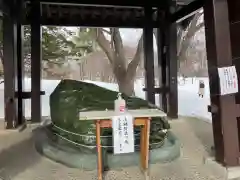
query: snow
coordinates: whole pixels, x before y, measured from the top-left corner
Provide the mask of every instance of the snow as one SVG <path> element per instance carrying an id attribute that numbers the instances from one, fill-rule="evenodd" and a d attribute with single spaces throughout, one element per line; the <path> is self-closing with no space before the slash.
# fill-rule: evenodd
<path id="1" fill-rule="evenodd" d="M 184 83 L 179 77 L 178 94 L 179 106 L 178 104 L 179 111 L 179 115 L 185 116 L 189 116 L 198 117 L 211 123 L 211 114 L 207 111 L 207 107 L 210 103 L 209 83 L 208 78 L 186 78 Z M 42 98 L 42 116 L 50 116 L 49 96 L 53 91 L 60 81 L 61 80 L 42 80 L 41 83 L 42 89 L 46 94 Z M 144 86 L 144 79 L 138 79 L 135 83 L 135 95 L 141 98 L 145 99 L 145 92 L 142 90 Z M 4 118 L 4 85 L 3 82 L 0 86 L 0 118 Z M 99 86 L 107 88 L 111 90 L 118 90 L 117 84 L 113 84 L 109 83 L 85 80 L 85 82 L 93 83 Z M 205 83 L 205 96 L 202 98 L 198 97 L 198 90 L 199 80 L 203 80 Z M 31 115 L 31 100 L 24 100 L 25 106 L 25 115 L 28 119 Z M 25 86 L 24 91 L 30 91 L 31 87 L 31 78 L 24 78 Z M 160 96 L 156 95 L 156 103 L 159 104 L 159 97 Z"/>

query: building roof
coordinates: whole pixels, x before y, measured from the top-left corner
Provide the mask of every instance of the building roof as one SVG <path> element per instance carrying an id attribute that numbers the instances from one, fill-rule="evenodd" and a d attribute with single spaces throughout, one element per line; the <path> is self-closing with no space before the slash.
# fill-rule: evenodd
<path id="1" fill-rule="evenodd" d="M 163 1 L 173 1 L 171 0 L 158 0 L 160 1 L 152 0 L 145 1 L 133 0 L 124 0 L 118 1 L 100 0 L 39 0 L 47 4 L 69 4 L 76 5 L 74 4 L 89 5 L 94 5 L 109 6 L 113 6 L 134 7 L 138 7 L 136 6 L 142 7 L 147 5 L 151 5 L 155 7 L 157 7 L 162 4 L 160 3 L 166 3 Z M 195 0 L 175 0 L 177 4 L 181 5 L 185 5 Z M 28 1 L 33 1 L 31 0 L 25 0 Z"/>

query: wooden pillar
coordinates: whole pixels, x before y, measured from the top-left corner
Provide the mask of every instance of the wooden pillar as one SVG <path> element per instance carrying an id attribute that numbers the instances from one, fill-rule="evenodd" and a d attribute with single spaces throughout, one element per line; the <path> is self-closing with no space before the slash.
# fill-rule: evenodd
<path id="1" fill-rule="evenodd" d="M 178 118 L 178 83 L 177 79 L 178 69 L 177 47 L 177 32 L 176 23 L 172 23 L 174 24 L 169 24 L 167 33 L 168 35 L 166 36 L 167 40 L 168 47 L 167 50 L 167 61 L 169 69 L 169 76 L 168 80 L 169 90 L 169 94 L 168 98 L 169 108 L 168 113 L 167 113 L 170 118 Z"/>
<path id="2" fill-rule="evenodd" d="M 177 73 L 178 69 L 177 50 L 177 32 L 176 23 L 171 23 L 170 18 L 170 8 L 175 7 L 175 6 L 170 3 L 166 4 L 166 8 L 162 12 L 161 22 L 160 24 L 161 26 L 159 32 L 159 42 L 158 49 L 161 54 L 160 58 L 162 74 L 162 82 L 165 87 L 167 87 L 167 95 L 163 95 L 163 97 L 162 104 L 165 105 L 167 100 L 167 106 L 164 107 L 166 112 L 167 112 L 168 117 L 173 119 L 178 118 L 178 88 Z"/>
<path id="3" fill-rule="evenodd" d="M 236 69 L 238 77 L 238 82 L 240 82 L 240 53 L 239 49 L 240 43 L 240 34 L 239 36 L 240 28 L 240 14 L 239 10 L 240 6 L 240 1 L 228 1 L 229 15 L 230 27 L 231 43 L 232 55 L 233 63 L 236 67 Z M 238 142 L 240 139 L 240 114 L 239 112 L 237 120 L 238 128 Z M 240 91 L 235 95 L 236 101 L 236 102 L 238 105 L 238 107 L 240 107 Z M 239 91 L 240 89 L 240 83 L 238 83 L 238 85 Z M 240 145 L 240 141 L 238 144 Z"/>
<path id="4" fill-rule="evenodd" d="M 41 85 L 41 36 L 40 15 L 41 11 L 40 2 L 37 0 L 32 0 L 31 3 L 31 31 L 31 118 L 33 122 L 40 122 L 41 120 L 41 99 L 40 95 Z"/>
<path id="5" fill-rule="evenodd" d="M 218 107 L 216 112 L 212 112 L 212 118 L 213 132 L 215 148 L 215 156 L 217 161 L 227 166 L 235 166 L 239 164 L 239 147 L 237 127 L 237 122 L 236 115 L 238 110 L 237 110 L 235 102 L 235 95 L 220 95 L 219 82 L 217 69 L 218 67 L 231 66 L 233 62 L 232 61 L 232 57 L 229 26 L 230 28 L 228 13 L 228 5 L 227 0 L 215 1 L 217 0 L 209 0 L 205 1 L 204 8 L 205 32 L 206 36 L 206 43 L 208 64 L 208 68 L 210 89 L 211 105 Z"/>
<path id="6" fill-rule="evenodd" d="M 18 111 L 17 115 L 18 121 L 18 125 L 21 125 L 25 123 L 25 117 L 24 112 L 25 114 L 24 105 L 23 93 L 24 81 L 24 66 L 22 50 L 23 50 L 23 42 L 22 40 L 24 35 L 22 23 L 23 5 L 23 4 L 22 0 L 18 0 L 17 3 L 18 14 L 17 31 L 17 93 L 17 103 L 18 101 L 17 107 L 17 111 Z"/>
<path id="7" fill-rule="evenodd" d="M 144 8 L 145 18 L 145 26 L 143 30 L 143 34 L 144 50 L 144 60 L 145 76 L 145 80 L 146 96 L 147 100 L 152 103 L 155 104 L 155 89 L 154 91 L 155 82 L 154 77 L 155 79 L 154 72 L 154 63 L 153 44 L 153 27 L 152 18 L 153 12 L 152 7 L 146 7 Z"/>
<path id="8" fill-rule="evenodd" d="M 5 12 L 3 18 L 3 51 L 4 61 L 3 65 L 4 71 L 4 96 L 5 114 L 6 128 L 9 129 L 14 128 L 16 124 L 16 111 L 15 92 L 16 88 L 15 84 L 16 70 L 15 72 L 16 62 L 16 24 L 14 20 L 14 2 L 11 0 L 7 1 L 4 1 L 3 7 Z"/>
<path id="9" fill-rule="evenodd" d="M 170 17 L 170 13 L 174 13 L 176 9 L 176 1 L 172 0 L 166 13 L 167 25 L 166 33 L 167 55 L 167 61 L 169 69 L 168 83 L 169 87 L 168 102 L 169 106 L 168 113 L 167 113 L 169 117 L 174 119 L 179 117 L 178 116 L 178 80 L 177 82 L 178 66 L 177 47 L 177 28 L 176 23 L 171 23 Z"/>
<path id="10" fill-rule="evenodd" d="M 157 42 L 158 58 L 159 74 L 159 87 L 161 88 L 165 88 L 165 90 L 160 93 L 159 96 L 160 107 L 166 114 L 167 112 L 167 72 L 167 67 L 166 50 L 164 26 L 164 22 L 165 16 L 163 11 L 161 10 L 163 9 L 158 8 L 157 16 L 159 24 L 159 26 L 157 29 L 157 34 L 156 38 Z"/>

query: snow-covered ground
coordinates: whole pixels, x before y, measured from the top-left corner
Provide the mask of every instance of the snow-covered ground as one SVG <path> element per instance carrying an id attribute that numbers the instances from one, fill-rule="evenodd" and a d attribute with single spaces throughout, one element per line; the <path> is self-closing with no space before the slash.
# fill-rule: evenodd
<path id="1" fill-rule="evenodd" d="M 207 107 L 210 103 L 209 92 L 209 82 L 207 78 L 186 78 L 185 84 L 181 79 L 178 86 L 179 94 L 178 93 L 179 105 L 179 115 L 199 117 L 211 123 L 211 114 L 207 112 Z M 42 96 L 42 116 L 49 116 L 50 114 L 49 100 L 49 96 L 55 88 L 60 81 L 61 80 L 42 80 L 42 90 L 46 92 L 46 95 Z M 144 86 L 144 80 L 138 79 L 135 83 L 135 93 L 137 97 L 145 98 L 145 92 L 142 90 Z M 4 117 L 4 84 L 0 84 L 0 118 Z M 117 84 L 113 84 L 101 82 L 95 82 L 87 80 L 85 81 L 90 82 L 103 87 L 113 90 L 118 90 Z M 204 98 L 198 97 L 198 87 L 200 79 L 205 81 L 205 94 Z M 31 116 L 31 100 L 25 100 L 25 114 L 26 118 Z M 25 78 L 25 90 L 30 92 L 31 86 L 31 78 Z M 156 94 L 156 99 L 157 105 L 159 102 L 159 98 Z"/>

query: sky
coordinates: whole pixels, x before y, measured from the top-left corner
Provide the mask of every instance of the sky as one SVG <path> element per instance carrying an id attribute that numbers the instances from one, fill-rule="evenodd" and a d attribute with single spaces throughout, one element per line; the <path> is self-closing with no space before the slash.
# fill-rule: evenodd
<path id="1" fill-rule="evenodd" d="M 126 28 L 120 28 L 120 32 L 123 40 L 124 45 L 132 47 L 136 47 L 139 40 L 142 34 L 142 29 Z M 76 31 L 77 29 L 77 27 L 67 27 L 65 28 L 73 31 Z M 156 43 L 154 38 L 154 49 L 156 49 Z"/>
<path id="2" fill-rule="evenodd" d="M 142 34 L 142 29 L 130 28 L 120 28 L 120 32 L 123 40 L 123 44 L 126 46 L 135 47 L 137 47 L 138 42 Z M 194 38 L 194 41 L 199 41 L 201 45 L 202 44 L 200 49 L 205 48 L 205 39 L 204 35 L 205 35 L 204 29 L 203 29 L 196 33 L 196 34 Z M 67 27 L 65 28 L 73 31 L 76 31 L 77 29 L 77 27 Z M 154 51 L 157 51 L 157 46 L 156 41 L 154 36 Z M 201 16 L 200 22 L 201 21 L 203 20 Z"/>

